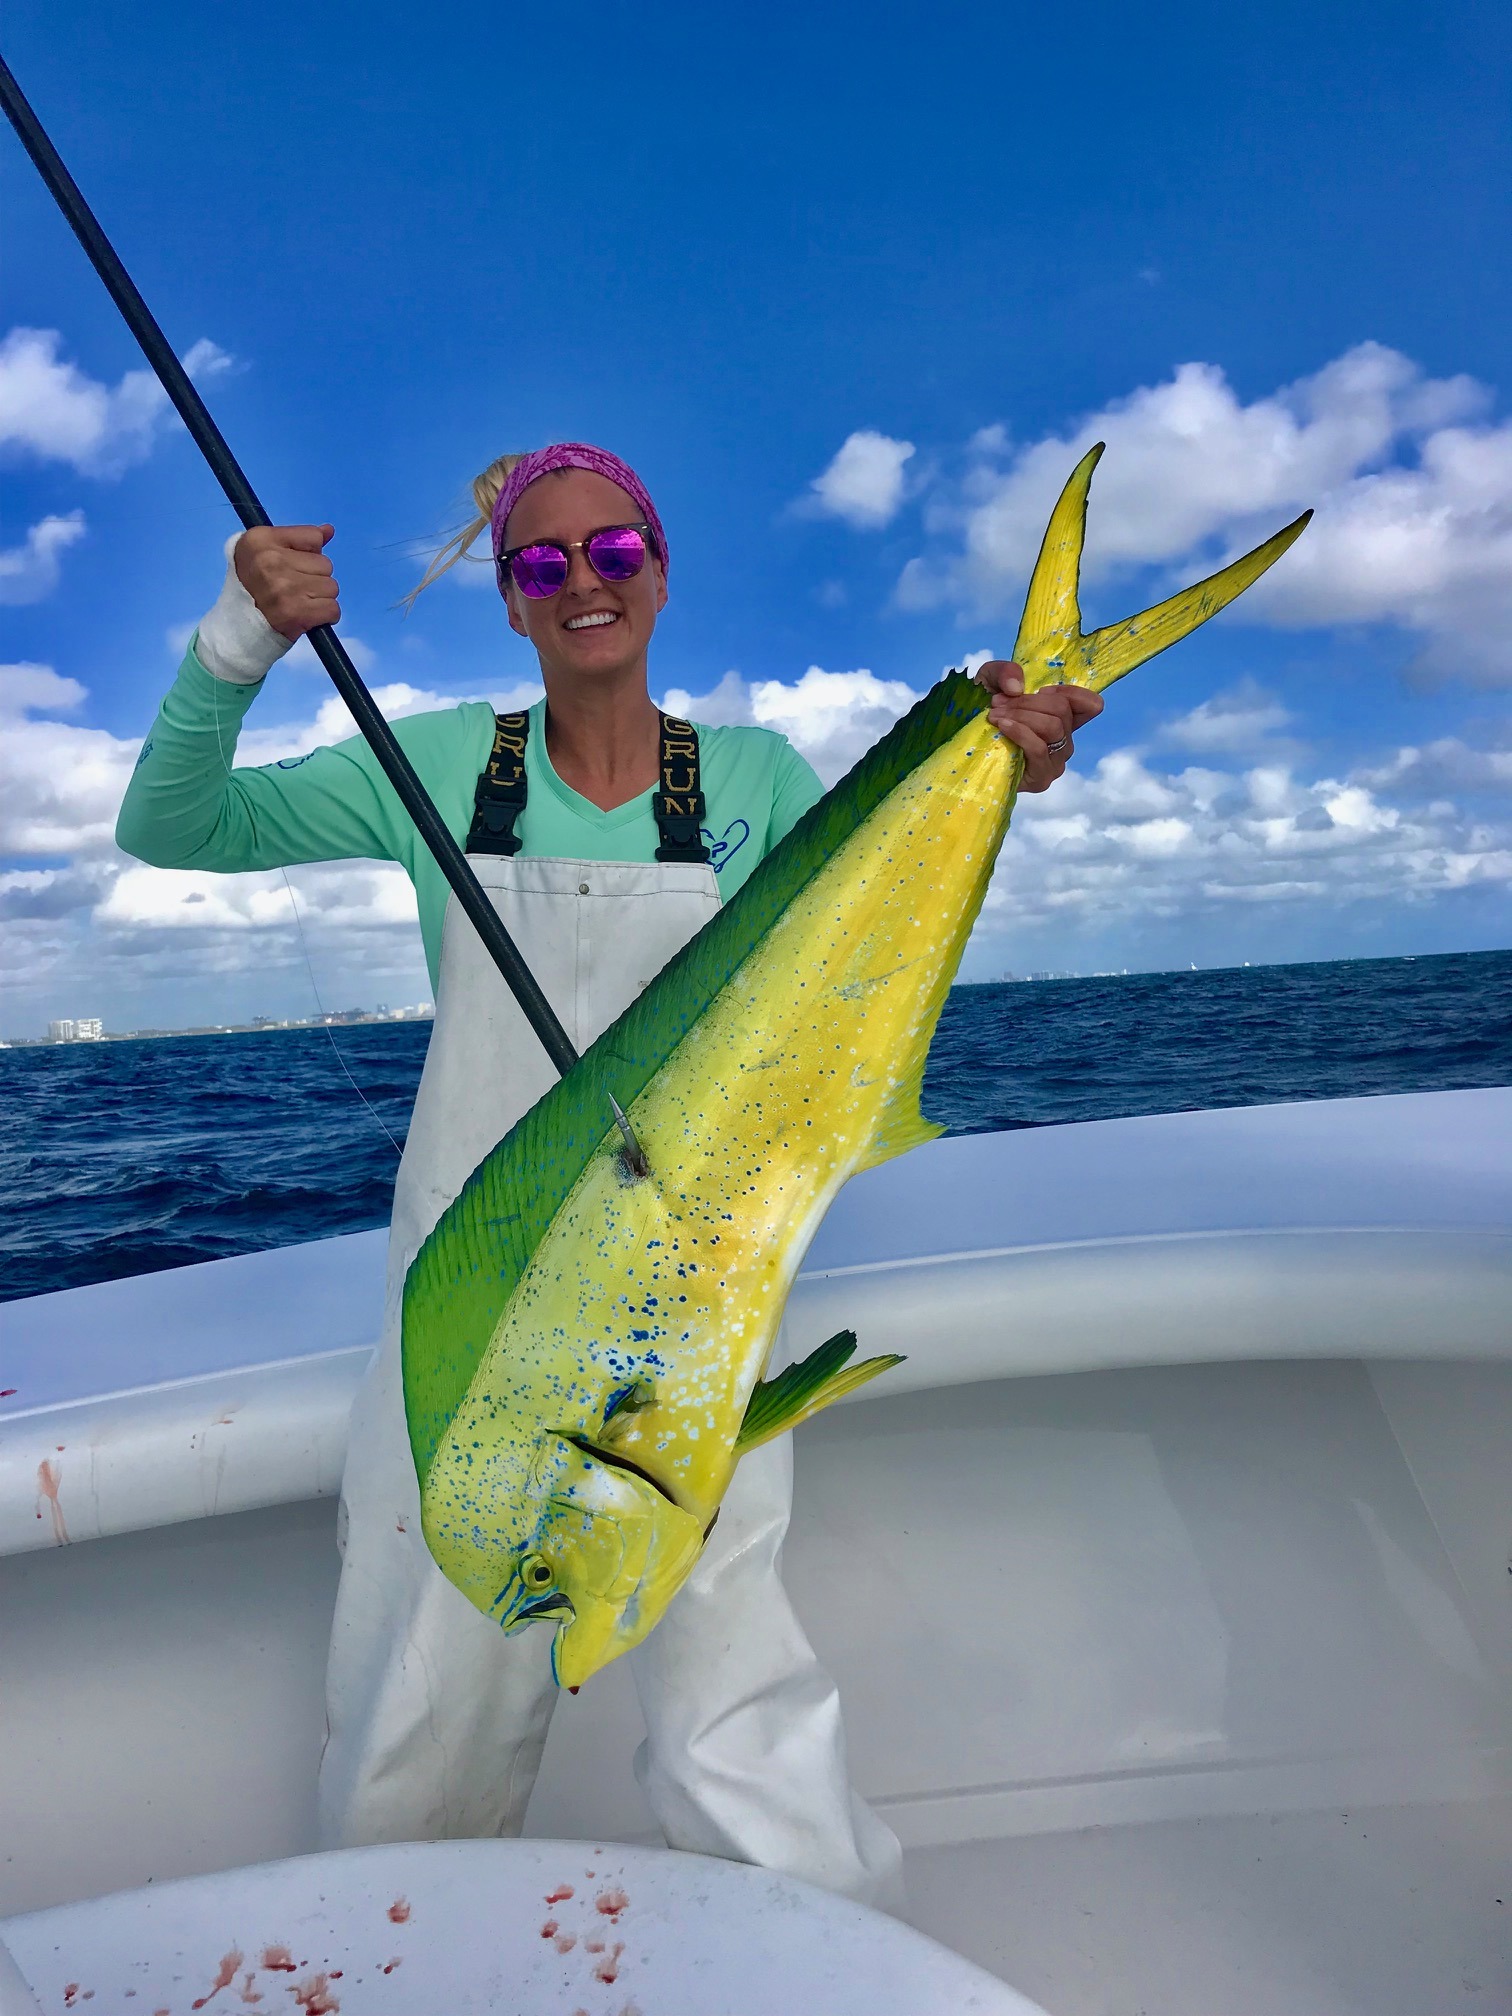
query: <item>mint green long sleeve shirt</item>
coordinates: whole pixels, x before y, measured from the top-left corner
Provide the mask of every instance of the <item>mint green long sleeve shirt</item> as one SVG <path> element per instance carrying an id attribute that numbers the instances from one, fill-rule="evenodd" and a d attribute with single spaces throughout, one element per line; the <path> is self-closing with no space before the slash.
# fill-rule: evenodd
<path id="1" fill-rule="evenodd" d="M 232 767 L 242 721 L 264 682 L 247 686 L 217 679 L 199 662 L 192 643 L 142 749 L 119 814 L 115 837 L 124 851 L 155 867 L 232 872 L 258 871 L 317 861 L 376 859 L 401 864 L 414 883 L 431 986 L 436 985 L 448 886 L 361 736 L 259 767 Z M 722 896 L 727 900 L 824 790 L 816 774 L 783 737 L 767 729 L 697 725 L 707 812 L 704 833 Z M 659 842 L 648 792 L 606 813 L 558 779 L 545 749 L 545 700 L 530 709 L 526 808 L 518 827 L 526 855 L 615 862 L 651 861 Z M 468 702 L 394 721 L 394 732 L 458 844 L 463 844 L 472 821 L 476 783 L 491 750 L 495 718 L 487 702 Z"/>

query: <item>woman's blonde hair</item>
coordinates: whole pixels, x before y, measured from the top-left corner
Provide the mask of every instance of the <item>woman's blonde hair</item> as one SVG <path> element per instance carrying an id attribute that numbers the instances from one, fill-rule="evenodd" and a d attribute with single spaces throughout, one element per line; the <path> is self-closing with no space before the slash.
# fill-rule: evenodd
<path id="1" fill-rule="evenodd" d="M 401 601 L 407 610 L 421 593 L 461 560 L 478 560 L 471 550 L 480 534 L 490 529 L 494 505 L 510 473 L 526 457 L 524 451 L 499 456 L 474 478 L 470 487 L 476 513 L 434 555 L 422 579 Z M 491 565 L 493 556 L 491 549 L 488 558 Z"/>

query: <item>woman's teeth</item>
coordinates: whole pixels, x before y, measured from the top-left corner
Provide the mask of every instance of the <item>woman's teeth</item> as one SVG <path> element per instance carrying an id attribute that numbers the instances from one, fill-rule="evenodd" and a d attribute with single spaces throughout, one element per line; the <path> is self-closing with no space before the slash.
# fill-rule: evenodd
<path id="1" fill-rule="evenodd" d="M 569 630 L 577 630 L 593 627 L 600 627 L 615 623 L 619 620 L 617 613 L 605 611 L 592 613 L 569 619 L 564 627 Z"/>

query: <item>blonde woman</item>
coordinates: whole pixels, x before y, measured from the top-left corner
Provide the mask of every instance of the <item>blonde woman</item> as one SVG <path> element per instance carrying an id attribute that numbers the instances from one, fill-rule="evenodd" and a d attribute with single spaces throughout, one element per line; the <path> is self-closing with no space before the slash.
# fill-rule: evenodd
<path id="1" fill-rule="evenodd" d="M 437 1013 L 394 1195 L 384 1341 L 353 1411 L 339 1528 L 344 1553 L 327 1680 L 328 1726 L 318 1794 L 323 1845 L 512 1834 L 521 1829 L 555 1700 L 547 1629 L 507 1638 L 442 1578 L 424 1547 L 399 1374 L 398 1293 L 417 1248 L 479 1160 L 553 1081 L 550 1065 L 363 741 L 356 739 L 262 768 L 231 768 L 238 726 L 273 665 L 303 633 L 340 615 L 325 525 L 255 529 L 234 541 L 222 596 L 200 626 L 148 738 L 119 817 L 119 844 L 153 865 L 241 872 L 316 860 L 376 858 L 401 862 L 415 883 Z M 652 499 L 637 474 L 609 452 L 569 442 L 496 462 L 473 485 L 479 517 L 436 559 L 423 588 L 488 530 L 509 625 L 535 649 L 546 697 L 515 717 L 475 702 L 397 721 L 395 732 L 578 1048 L 583 1050 L 739 886 L 823 791 L 815 773 L 781 736 L 758 728 L 704 727 L 664 717 L 649 695 L 648 649 L 667 594 L 668 544 Z M 744 1458 L 702 1559 L 659 1627 L 630 1658 L 647 1728 L 636 1771 L 671 1846 L 759 1863 L 883 1905 L 900 1896 L 898 1842 L 849 1787 L 838 1701 L 784 1594 L 775 1565 L 792 1504 L 789 1437 Z M 1095 696 L 1072 687 L 1024 698 L 1015 666 L 984 666 L 995 723 L 1026 752 L 1025 790 L 1043 789 L 1065 768 L 1074 729 L 1101 709 Z"/>

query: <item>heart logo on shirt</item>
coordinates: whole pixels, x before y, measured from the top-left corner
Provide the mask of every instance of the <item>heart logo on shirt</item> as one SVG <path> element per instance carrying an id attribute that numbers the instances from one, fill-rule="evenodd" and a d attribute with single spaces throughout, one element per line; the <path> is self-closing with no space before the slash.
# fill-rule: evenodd
<path id="1" fill-rule="evenodd" d="M 700 829 L 702 838 L 709 851 L 710 862 L 717 875 L 751 835 L 748 822 L 741 818 L 737 818 L 728 825 L 723 835 L 716 838 L 711 829 L 706 827 Z"/>

